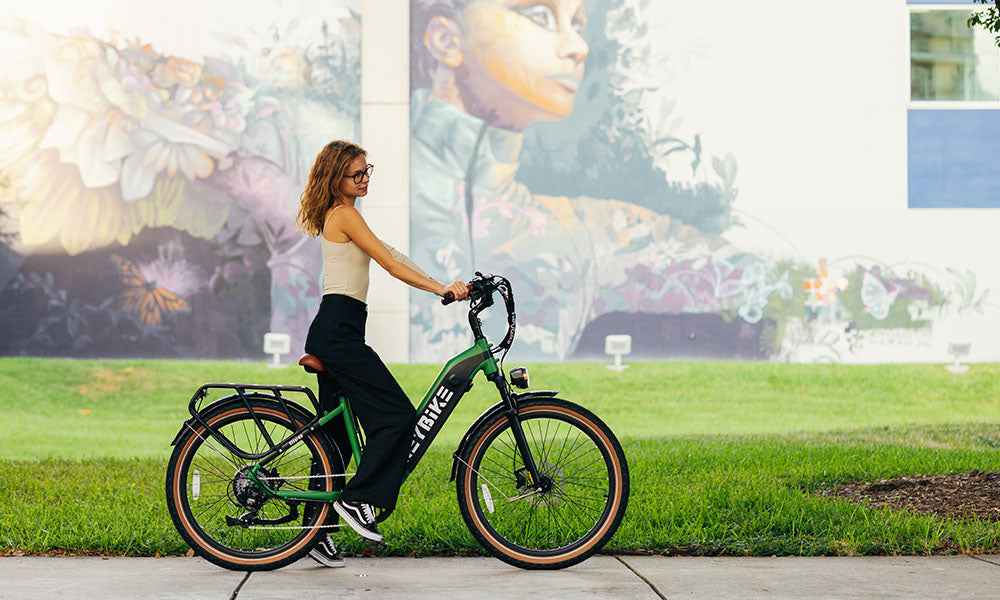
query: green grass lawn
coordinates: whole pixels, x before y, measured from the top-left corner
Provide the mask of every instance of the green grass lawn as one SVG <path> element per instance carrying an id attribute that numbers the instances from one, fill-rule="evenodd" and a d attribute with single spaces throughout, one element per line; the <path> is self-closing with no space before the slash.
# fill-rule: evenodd
<path id="1" fill-rule="evenodd" d="M 599 364 L 579 363 L 529 365 L 533 389 L 560 389 L 560 396 L 594 410 L 622 438 L 686 435 L 735 435 L 826 431 L 886 425 L 1000 422 L 1000 364 L 976 365 L 967 375 L 955 376 L 937 365 L 803 365 L 743 362 L 681 362 L 677 363 L 635 363 L 620 375 Z M 188 400 L 200 384 L 211 380 L 315 386 L 315 378 L 298 368 L 271 369 L 260 363 L 201 361 L 87 361 L 52 359 L 0 359 L 0 408 L 0 459 L 66 458 L 153 458 L 170 456 L 169 443 L 187 415 Z M 452 448 L 478 414 L 498 400 L 495 388 L 481 377 L 450 418 L 435 445 Z M 416 405 L 436 376 L 438 365 L 393 365 L 391 369 Z"/>
<path id="2" fill-rule="evenodd" d="M 974 365 L 968 375 L 954 376 L 938 365 L 858 366 L 720 362 L 637 363 L 620 375 L 595 364 L 531 365 L 533 389 L 561 389 L 561 396 L 584 405 L 602 417 L 622 439 L 632 471 L 632 493 L 628 514 L 608 550 L 706 554 L 848 554 L 957 552 L 1000 552 L 1000 526 L 994 523 L 874 509 L 809 493 L 841 482 L 978 470 L 1000 471 L 1000 365 Z M 162 495 L 168 444 L 184 418 L 191 393 L 204 381 L 311 384 L 311 378 L 297 369 L 273 370 L 260 363 L 161 361 L 92 361 L 0 359 L 0 408 L 0 551 L 49 552 L 55 550 L 135 555 L 178 554 L 188 550 L 171 524 Z M 422 464 L 404 486 L 398 511 L 384 526 L 391 554 L 477 554 L 481 551 L 463 525 L 448 478 L 451 451 L 475 416 L 495 401 L 495 391 L 482 379 L 460 405 Z M 392 369 L 411 398 L 418 399 L 437 373 L 437 366 L 395 365 Z M 355 535 L 343 533 L 340 545 L 350 551 L 362 550 Z"/>

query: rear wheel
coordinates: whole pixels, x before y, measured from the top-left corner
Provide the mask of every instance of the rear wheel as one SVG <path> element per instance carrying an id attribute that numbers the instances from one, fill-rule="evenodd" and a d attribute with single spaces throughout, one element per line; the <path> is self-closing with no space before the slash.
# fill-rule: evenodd
<path id="1" fill-rule="evenodd" d="M 337 517 L 328 503 L 292 502 L 271 497 L 249 478 L 248 472 L 254 464 L 237 456 L 208 434 L 204 426 L 192 422 L 177 441 L 167 469 L 166 491 L 168 508 L 178 531 L 195 552 L 211 562 L 229 569 L 247 571 L 276 569 L 301 559 L 330 529 Z M 309 421 L 310 416 L 300 411 L 293 412 L 294 421 L 285 414 L 278 403 L 261 396 L 249 398 L 252 411 L 241 401 L 225 404 L 204 417 L 207 424 L 245 452 L 260 453 L 287 438 Z M 337 450 L 323 434 L 315 432 L 305 436 L 257 473 L 273 489 L 335 491 L 343 488 L 343 463 Z"/>
<path id="2" fill-rule="evenodd" d="M 557 399 L 527 401 L 518 407 L 518 415 L 533 458 L 543 479 L 537 486 L 531 482 L 507 418 L 500 413 L 479 427 L 461 453 L 457 472 L 458 502 L 467 526 L 477 540 L 493 555 L 507 563 L 527 569 L 559 569 L 581 562 L 603 547 L 616 531 L 625 512 L 629 494 L 629 477 L 626 459 L 619 443 L 609 428 L 592 413 L 575 404 Z"/>

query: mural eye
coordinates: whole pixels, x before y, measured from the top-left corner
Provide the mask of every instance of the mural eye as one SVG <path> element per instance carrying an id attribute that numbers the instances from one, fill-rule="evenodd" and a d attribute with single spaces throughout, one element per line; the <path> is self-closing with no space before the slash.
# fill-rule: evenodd
<path id="1" fill-rule="evenodd" d="M 579 10 L 574 16 L 572 22 L 572 26 L 575 31 L 582 34 L 586 27 L 586 18 L 582 10 Z"/>
<path id="2" fill-rule="evenodd" d="M 516 10 L 520 15 L 528 19 L 534 23 L 548 30 L 552 31 L 556 31 L 556 21 L 555 16 L 552 10 L 548 5 L 538 4 Z"/>

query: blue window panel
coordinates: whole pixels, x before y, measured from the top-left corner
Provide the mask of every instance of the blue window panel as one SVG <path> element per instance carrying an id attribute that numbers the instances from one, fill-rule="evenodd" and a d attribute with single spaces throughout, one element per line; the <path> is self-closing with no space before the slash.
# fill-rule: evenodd
<path id="1" fill-rule="evenodd" d="M 997 133 L 1000 126 L 1000 110 L 908 110 L 908 207 L 913 208 L 1000 208 L 1000 171 L 996 159 L 1000 154 L 1000 137 Z"/>

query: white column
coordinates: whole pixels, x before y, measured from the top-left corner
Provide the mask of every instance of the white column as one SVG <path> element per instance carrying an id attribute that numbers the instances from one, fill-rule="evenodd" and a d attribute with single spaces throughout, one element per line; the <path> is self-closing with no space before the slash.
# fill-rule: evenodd
<path id="1" fill-rule="evenodd" d="M 368 196 L 358 204 L 372 230 L 383 240 L 405 253 L 409 253 L 409 0 L 362 0 L 361 103 L 361 145 L 369 152 L 369 161 L 376 167 Z M 368 299 L 367 341 L 379 354 L 385 362 L 409 362 L 409 287 L 390 277 L 373 261 Z"/>

